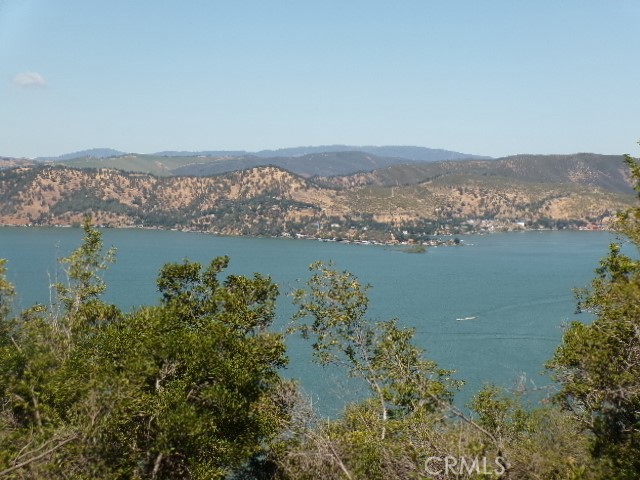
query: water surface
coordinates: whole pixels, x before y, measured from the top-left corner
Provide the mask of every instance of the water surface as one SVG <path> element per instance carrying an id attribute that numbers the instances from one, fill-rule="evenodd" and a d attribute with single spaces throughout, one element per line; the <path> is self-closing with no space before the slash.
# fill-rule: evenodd
<path id="1" fill-rule="evenodd" d="M 110 268 L 105 277 L 109 286 L 106 299 L 126 309 L 159 301 L 155 286 L 155 275 L 164 263 L 188 259 L 206 262 L 219 255 L 231 256 L 230 273 L 247 274 L 259 272 L 269 275 L 279 284 L 281 293 L 275 329 L 285 329 L 293 308 L 287 295 L 309 276 L 308 265 L 317 260 L 334 261 L 337 268 L 349 270 L 371 285 L 371 317 L 377 319 L 398 318 L 403 325 L 416 327 L 416 342 L 444 368 L 455 369 L 459 378 L 468 382 L 459 402 L 464 403 L 471 392 L 487 382 L 510 386 L 525 375 L 529 387 L 548 384 L 548 379 L 539 375 L 561 339 L 561 325 L 574 318 L 575 303 L 571 289 L 587 285 L 613 236 L 603 232 L 527 232 L 464 237 L 465 247 L 433 247 L 425 254 L 406 254 L 394 248 L 280 239 L 223 237 L 204 234 L 146 230 L 107 230 L 103 231 L 105 245 L 117 247 L 117 263 Z M 0 228 L 0 258 L 8 258 L 9 277 L 19 289 L 18 304 L 23 308 L 36 302 L 49 303 L 49 285 L 57 276 L 56 258 L 66 255 L 79 244 L 82 234 L 78 228 Z M 340 405 L 341 398 L 348 398 L 341 375 L 312 366 L 309 346 L 298 339 L 290 339 L 291 365 L 286 374 L 300 379 L 307 390 L 322 404 Z"/>

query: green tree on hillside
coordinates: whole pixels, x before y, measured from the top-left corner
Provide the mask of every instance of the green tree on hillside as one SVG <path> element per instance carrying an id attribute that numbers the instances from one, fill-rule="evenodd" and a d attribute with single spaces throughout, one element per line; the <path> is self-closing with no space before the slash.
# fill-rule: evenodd
<path id="1" fill-rule="evenodd" d="M 6 320 L 11 311 L 12 300 L 15 294 L 15 290 L 12 284 L 6 279 L 6 260 L 0 258 L 0 321 Z"/>
<path id="2" fill-rule="evenodd" d="M 343 415 L 335 420 L 314 421 L 313 413 L 307 410 L 290 424 L 291 436 L 277 460 L 282 478 L 299 479 L 323 478 L 376 479 L 424 478 L 423 457 L 431 450 L 429 443 L 437 425 L 442 426 L 454 392 L 461 383 L 452 379 L 453 372 L 439 368 L 436 363 L 425 358 L 422 350 L 413 344 L 414 330 L 400 326 L 396 320 L 374 322 L 368 316 L 368 288 L 349 272 L 340 272 L 319 262 L 311 266 L 313 273 L 306 287 L 295 292 L 294 299 L 299 308 L 295 316 L 293 329 L 312 341 L 314 354 L 320 364 L 344 367 L 349 375 L 367 384 L 370 396 L 348 405 Z"/>
<path id="3" fill-rule="evenodd" d="M 634 207 L 620 214 L 615 225 L 617 232 L 635 249 L 633 257 L 623 253 L 621 243 L 612 243 L 607 257 L 602 260 L 590 288 L 578 292 L 579 309 L 596 315 L 591 324 L 573 322 L 565 332 L 562 344 L 549 364 L 561 386 L 558 399 L 564 407 L 575 414 L 585 429 L 593 435 L 592 452 L 601 470 L 601 478 L 614 479 L 637 479 L 640 471 L 640 261 L 637 256 L 640 245 L 640 207 Z M 640 196 L 640 165 L 637 160 L 627 155 L 625 160 L 630 169 L 636 190 Z"/>
<path id="4" fill-rule="evenodd" d="M 345 366 L 351 376 L 365 380 L 377 402 L 381 421 L 397 418 L 424 409 L 434 409 L 442 403 L 451 401 L 454 392 L 461 383 L 450 378 L 453 372 L 439 368 L 435 362 L 424 359 L 422 350 L 413 344 L 414 330 L 400 327 L 395 319 L 376 322 L 367 318 L 368 303 L 367 286 L 363 286 L 355 276 L 348 272 L 340 272 L 319 261 L 310 267 L 315 272 L 308 281 L 308 288 L 296 291 L 293 298 L 300 308 L 294 318 L 298 324 L 296 328 L 305 338 L 312 338 L 314 354 L 322 365 L 336 364 Z M 384 428 L 380 436 L 384 439 Z"/>
<path id="5" fill-rule="evenodd" d="M 270 439 L 278 434 L 289 407 L 281 392 L 290 388 L 278 373 L 287 362 L 282 335 L 270 332 L 278 290 L 268 277 L 221 276 L 229 261 L 226 257 L 215 258 L 207 267 L 188 261 L 163 266 L 157 281 L 162 303 L 125 313 L 99 299 L 105 287 L 99 275 L 112 255 L 103 253 L 101 234 L 87 223 L 83 244 L 63 261 L 69 280 L 57 286 L 60 307 L 50 311 L 42 307 L 31 309 L 15 319 L 2 318 L 0 337 L 0 478 L 94 478 L 207 479 L 224 478 L 260 459 Z M 3 263 L 0 267 L 0 311 L 6 317 L 12 288 L 5 279 Z"/>

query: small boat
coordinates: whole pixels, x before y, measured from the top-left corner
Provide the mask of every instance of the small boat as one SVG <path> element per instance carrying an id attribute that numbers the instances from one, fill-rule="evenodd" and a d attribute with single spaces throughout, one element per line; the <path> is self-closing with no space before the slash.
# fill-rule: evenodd
<path id="1" fill-rule="evenodd" d="M 457 321 L 465 321 L 474 320 L 478 317 L 474 316 L 467 316 L 469 317 L 460 318 L 456 318 Z"/>

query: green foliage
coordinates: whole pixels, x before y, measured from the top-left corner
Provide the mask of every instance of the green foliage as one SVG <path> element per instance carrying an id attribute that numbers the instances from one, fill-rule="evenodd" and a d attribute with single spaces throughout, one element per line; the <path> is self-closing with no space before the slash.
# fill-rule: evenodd
<path id="1" fill-rule="evenodd" d="M 103 245 L 100 231 L 92 227 L 89 217 L 84 220 L 83 228 L 85 236 L 80 247 L 72 252 L 69 256 L 59 260 L 64 268 L 67 280 L 66 284 L 61 282 L 54 285 L 58 298 L 64 307 L 67 314 L 77 313 L 81 306 L 97 299 L 107 288 L 99 273 L 107 268 L 109 263 L 113 263 L 115 259 L 115 249 L 111 248 L 104 255 L 102 251 Z"/>
<path id="2" fill-rule="evenodd" d="M 0 259 L 0 322 L 7 318 L 11 310 L 12 301 L 15 294 L 15 290 L 12 284 L 6 278 L 6 259 Z"/>
<path id="3" fill-rule="evenodd" d="M 403 251 L 406 253 L 418 254 L 421 253 L 426 253 L 427 249 L 426 246 L 419 244 L 415 245 L 413 245 L 405 248 Z"/>
<path id="4" fill-rule="evenodd" d="M 589 445 L 590 436 L 583 433 L 573 416 L 553 405 L 535 408 L 521 403 L 522 397 L 501 392 L 497 387 L 487 387 L 476 395 L 472 405 L 475 415 L 469 416 L 454 406 L 451 399 L 457 383 L 452 380 L 449 372 L 438 369 L 435 363 L 424 359 L 422 351 L 413 345 L 413 331 L 399 327 L 396 321 L 373 322 L 368 319 L 368 286 L 362 286 L 356 277 L 347 272 L 339 272 L 320 262 L 311 266 L 314 272 L 305 289 L 298 290 L 293 296 L 299 308 L 294 329 L 312 341 L 315 356 L 321 364 L 343 366 L 352 376 L 365 380 L 369 387 L 370 397 L 348 405 L 342 415 L 332 420 L 315 419 L 309 409 L 293 415 L 290 425 L 291 435 L 281 448 L 274 451 L 280 479 L 328 478 L 371 479 L 455 478 L 476 479 L 516 478 L 520 479 L 579 480 L 598 478 L 596 469 L 590 464 Z M 425 463 L 434 458 L 442 464 L 446 456 L 461 463 L 449 475 L 426 476 Z"/>
<path id="5" fill-rule="evenodd" d="M 104 289 L 98 273 L 111 255 L 103 255 L 101 235 L 86 222 L 84 243 L 63 261 L 66 267 L 67 283 L 55 285 L 63 311 L 51 312 L 39 304 L 24 312 L 19 317 L 4 323 L 4 337 L 0 347 L 0 396 L 2 403 L 0 422 L 3 427 L 0 436 L 0 473 L 18 478 L 33 478 L 56 477 L 56 468 L 70 449 L 76 448 L 87 434 L 87 424 L 73 417 L 73 403 L 60 401 L 61 395 L 69 386 L 69 377 L 65 372 L 77 351 L 92 333 L 90 327 L 118 318 L 119 313 L 116 308 L 102 303 L 98 298 Z M 85 389 L 80 389 L 73 394 L 79 400 Z M 86 364 L 78 367 L 86 370 Z"/>
<path id="6" fill-rule="evenodd" d="M 294 301 L 298 306 L 292 329 L 313 341 L 314 354 L 319 364 L 343 366 L 351 376 L 367 382 L 371 396 L 348 406 L 341 418 L 324 422 L 309 422 L 307 412 L 303 422 L 293 417 L 292 436 L 278 459 L 283 478 L 360 478 L 365 479 L 424 478 L 423 457 L 430 449 L 428 436 L 441 426 L 455 390 L 462 383 L 451 379 L 452 372 L 438 368 L 435 362 L 424 359 L 422 350 L 413 344 L 414 330 L 400 327 L 396 320 L 374 322 L 367 318 L 369 299 L 367 294 L 368 286 L 363 286 L 350 272 L 339 272 L 319 261 L 311 266 L 313 273 L 305 288 L 294 292 Z"/>
<path id="7" fill-rule="evenodd" d="M 314 355 L 322 365 L 334 364 L 346 366 L 351 376 L 365 380 L 378 402 L 383 420 L 427 409 L 433 410 L 450 401 L 454 390 L 461 384 L 450 377 L 453 372 L 438 368 L 435 362 L 423 359 L 423 351 L 413 344 L 414 330 L 400 327 L 396 320 L 374 322 L 366 317 L 369 300 L 367 294 L 368 286 L 362 286 L 357 278 L 348 272 L 339 272 L 318 261 L 309 268 L 315 272 L 308 282 L 308 288 L 295 291 L 294 300 L 299 309 L 294 318 L 298 325 L 293 329 L 300 331 L 304 338 L 313 338 Z M 308 318 L 312 321 L 306 324 L 302 321 Z"/>
<path id="8" fill-rule="evenodd" d="M 621 244 L 611 244 L 608 256 L 602 260 L 590 288 L 578 292 L 579 310 L 591 312 L 596 318 L 590 325 L 574 321 L 565 332 L 562 344 L 549 364 L 562 388 L 557 398 L 561 405 L 573 412 L 594 438 L 592 449 L 594 457 L 601 462 L 602 478 L 635 479 L 640 468 L 640 261 L 622 253 Z M 616 227 L 636 248 L 640 247 L 640 208 L 634 207 L 620 214 Z M 636 189 L 640 194 L 640 166 L 637 161 L 626 155 L 626 160 L 636 184 Z"/>
<path id="9" fill-rule="evenodd" d="M 100 274 L 112 258 L 112 251 L 103 254 L 101 234 L 86 222 L 84 243 L 62 262 L 68 275 L 67 283 L 56 285 L 63 311 L 50 312 L 42 307 L 32 308 L 10 323 L 3 322 L 0 351 L 0 475 L 9 478 L 102 478 L 205 479 L 226 478 L 236 470 L 258 465 L 270 440 L 279 433 L 290 405 L 280 392 L 289 388 L 278 372 L 287 362 L 282 335 L 270 332 L 278 290 L 269 278 L 257 274 L 250 278 L 231 275 L 221 280 L 220 275 L 229 262 L 226 257 L 216 258 L 205 268 L 191 261 L 163 266 L 157 284 L 163 296 L 160 305 L 123 313 L 98 299 L 105 287 Z M 13 289 L 4 279 L 4 262 L 0 266 L 0 292 L 3 300 Z"/>
<path id="10" fill-rule="evenodd" d="M 499 388 L 495 386 L 488 386 L 483 389 L 473 398 L 472 407 L 478 414 L 478 423 L 491 432 L 494 436 L 506 439 L 513 439 L 514 435 L 530 430 L 530 412 L 522 408 L 518 401 L 514 398 L 501 393 Z"/>
<path id="11" fill-rule="evenodd" d="M 480 426 L 488 431 L 500 446 L 500 457 L 507 459 L 508 478 L 558 480 L 594 478 L 589 464 L 588 437 L 582 434 L 578 425 L 571 416 L 551 404 L 535 408 L 530 405 L 523 405 L 523 394 L 511 394 L 491 385 L 486 387 L 473 397 L 471 406 L 477 415 L 477 421 Z M 478 437 L 476 433 L 467 431 L 464 435 L 467 440 L 476 438 L 472 444 L 484 451 L 490 451 L 495 446 L 487 441 L 487 437 Z"/>
<path id="12" fill-rule="evenodd" d="M 52 206 L 50 212 L 54 215 L 63 215 L 70 212 L 79 213 L 83 213 L 93 211 L 100 211 L 114 213 L 120 215 L 129 215 L 134 217 L 138 215 L 138 211 L 130 206 L 112 198 L 104 199 L 98 197 L 96 191 L 88 188 L 81 188 L 72 192 L 66 197 L 60 200 Z"/>

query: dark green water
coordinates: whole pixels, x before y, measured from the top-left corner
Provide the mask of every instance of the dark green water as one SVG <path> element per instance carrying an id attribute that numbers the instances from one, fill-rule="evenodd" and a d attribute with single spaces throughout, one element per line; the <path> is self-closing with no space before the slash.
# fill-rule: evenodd
<path id="1" fill-rule="evenodd" d="M 561 339 L 561 324 L 575 318 L 572 288 L 586 286 L 613 236 L 602 232 L 528 232 L 464 237 L 465 247 L 433 247 L 425 254 L 407 254 L 390 248 L 294 240 L 218 237 L 204 234 L 158 231 L 104 229 L 105 245 L 118 247 L 117 262 L 105 276 L 109 286 L 106 299 L 128 309 L 139 305 L 156 303 L 155 275 L 163 263 L 188 258 L 205 262 L 218 255 L 229 255 L 231 259 L 230 273 L 250 274 L 257 271 L 269 275 L 280 285 L 281 297 L 277 329 L 284 329 L 293 310 L 287 294 L 309 275 L 307 266 L 315 260 L 333 260 L 338 268 L 353 271 L 363 282 L 372 284 L 371 316 L 375 319 L 398 318 L 403 324 L 417 328 L 417 341 L 441 367 L 458 370 L 457 377 L 468 382 L 458 402 L 463 404 L 472 392 L 488 381 L 511 387 L 524 373 L 529 387 L 550 383 L 539 373 Z M 17 285 L 19 308 L 37 302 L 49 302 L 49 282 L 55 278 L 57 257 L 63 256 L 79 244 L 82 231 L 75 229 L 32 228 L 0 228 L 0 258 L 8 258 L 9 278 Z M 311 366 L 310 348 L 298 339 L 290 339 L 291 365 L 287 374 L 301 380 L 306 389 L 323 404 L 338 405 L 353 394 L 353 386 L 346 387 L 340 374 Z M 472 320 L 455 320 L 475 316 Z"/>

